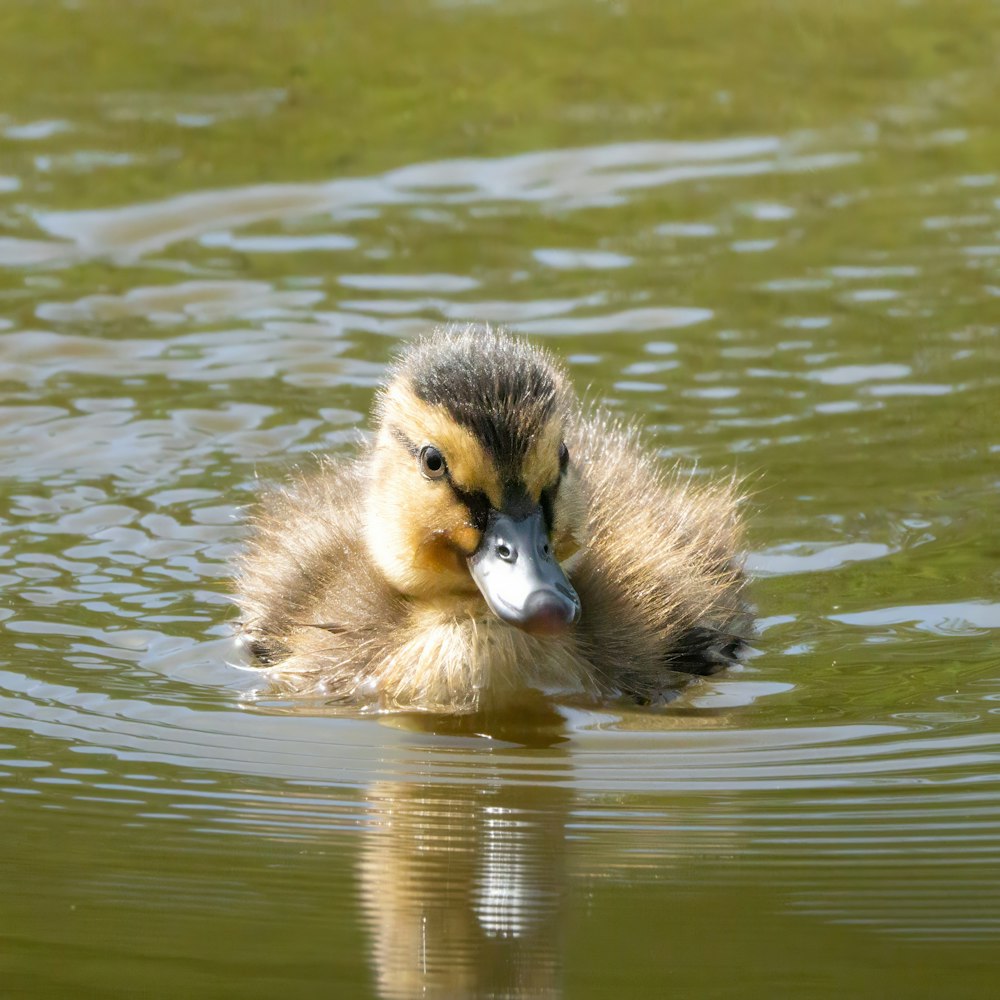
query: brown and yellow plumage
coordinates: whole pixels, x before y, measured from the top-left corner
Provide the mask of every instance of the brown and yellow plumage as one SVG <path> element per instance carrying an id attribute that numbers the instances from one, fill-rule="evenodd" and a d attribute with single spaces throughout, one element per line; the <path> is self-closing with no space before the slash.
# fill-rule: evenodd
<path id="1" fill-rule="evenodd" d="M 737 560 L 741 541 L 738 494 L 732 483 L 704 484 L 662 469 L 631 430 L 599 411 L 584 413 L 561 368 L 548 353 L 496 329 L 474 326 L 441 330 L 412 346 L 392 372 L 375 405 L 376 440 L 355 460 L 332 460 L 262 500 L 236 582 L 244 640 L 280 690 L 387 708 L 468 711 L 518 702 L 528 691 L 591 701 L 620 697 L 653 702 L 677 686 L 678 675 L 710 673 L 734 661 L 751 624 L 742 598 L 744 579 Z"/>

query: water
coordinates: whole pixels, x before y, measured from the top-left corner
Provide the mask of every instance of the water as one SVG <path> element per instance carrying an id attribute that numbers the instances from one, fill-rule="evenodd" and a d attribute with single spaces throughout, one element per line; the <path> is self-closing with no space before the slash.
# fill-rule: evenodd
<path id="1" fill-rule="evenodd" d="M 1000 134 L 995 123 L 998 16 L 992 3 L 749 4 L 496 4 L 118 3 L 10 3 L 0 10 L 0 579 L 0 856 L 0 981 L 7 996 L 781 996 L 993 996 L 1000 959 L 1000 541 L 996 513 L 1000 455 Z M 476 732 L 456 721 L 333 715 L 321 705 L 253 701 L 253 677 L 231 665 L 228 565 L 242 538 L 241 509 L 265 482 L 322 451 L 352 448 L 385 365 L 405 338 L 440 320 L 493 319 L 529 333 L 565 357 L 578 385 L 644 425 L 664 457 L 750 477 L 756 491 L 751 535 L 760 653 L 743 668 L 698 685 L 666 712 L 567 712 L 560 722 Z"/>

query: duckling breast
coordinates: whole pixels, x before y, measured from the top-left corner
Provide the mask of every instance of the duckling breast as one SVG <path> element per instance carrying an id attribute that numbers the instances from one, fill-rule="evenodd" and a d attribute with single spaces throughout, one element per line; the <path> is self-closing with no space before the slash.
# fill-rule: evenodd
<path id="1" fill-rule="evenodd" d="M 425 710 L 470 711 L 499 707 L 518 701 L 527 692 L 538 692 L 548 696 L 593 699 L 601 697 L 602 689 L 574 634 L 540 638 L 512 626 L 489 614 L 423 607 L 415 610 L 402 640 L 375 670 L 380 703 L 387 708 L 418 707 Z"/>

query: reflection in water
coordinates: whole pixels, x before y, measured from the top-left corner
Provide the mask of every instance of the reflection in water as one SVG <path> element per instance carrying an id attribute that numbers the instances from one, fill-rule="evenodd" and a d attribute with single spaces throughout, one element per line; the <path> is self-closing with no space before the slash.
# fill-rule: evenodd
<path id="1" fill-rule="evenodd" d="M 282 707 L 276 714 L 212 707 L 213 686 L 197 710 L 192 699 L 116 698 L 7 671 L 0 671 L 0 708 L 11 745 L 0 747 L 0 804 L 12 818 L 4 856 L 13 859 L 13 891 L 0 900 L 0 926 L 30 926 L 33 940 L 68 940 L 94 952 L 121 938 L 155 951 L 160 936 L 150 912 L 207 920 L 206 928 L 179 939 L 160 957 L 183 982 L 235 947 L 244 963 L 314 963 L 333 947 L 355 977 L 385 997 L 550 997 L 579 994 L 580 974 L 618 976 L 593 995 L 612 995 L 625 967 L 655 994 L 677 974 L 713 980 L 703 948 L 730 974 L 749 959 L 807 984 L 818 968 L 839 969 L 859 996 L 890 952 L 918 983 L 911 942 L 920 942 L 951 970 L 973 969 L 991 955 L 1000 921 L 1000 739 L 978 721 L 996 698 L 996 686 L 966 685 L 963 712 L 939 712 L 891 726 L 745 727 L 750 714 L 709 707 L 665 714 L 566 713 L 566 719 L 502 727 L 469 716 L 448 727 L 426 716 L 364 721 Z M 90 647 L 115 639 L 124 679 L 156 635 L 136 632 L 88 636 Z M 177 677 L 224 650 L 216 648 L 156 651 L 159 667 Z M 28 887 L 42 877 L 51 900 L 43 914 L 32 907 Z M 81 898 L 100 910 L 103 922 L 79 921 L 69 906 Z M 730 681 L 728 701 L 744 686 L 762 693 L 753 681 Z M 120 854 L 121 835 L 142 848 Z"/>
<path id="2" fill-rule="evenodd" d="M 371 935 L 372 959 L 380 995 L 387 998 L 560 997 L 561 937 L 566 886 L 565 827 L 571 794 L 565 789 L 507 784 L 492 780 L 487 766 L 481 787 L 474 785 L 420 785 L 391 782 L 377 783 L 368 793 L 375 827 L 366 835 L 360 862 L 360 891 Z"/>

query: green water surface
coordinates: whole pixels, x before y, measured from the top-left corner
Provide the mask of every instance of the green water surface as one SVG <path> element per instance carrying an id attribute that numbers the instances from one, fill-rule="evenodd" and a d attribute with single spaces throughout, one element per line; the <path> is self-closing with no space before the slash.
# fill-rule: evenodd
<path id="1" fill-rule="evenodd" d="M 302 0 L 3 0 L 0 4 L 0 895 L 0 997 L 761 997 L 994 997 L 1000 968 L 1000 8 L 991 0 L 917 0 L 373 2 Z M 579 386 L 643 425 L 661 454 L 710 474 L 747 475 L 755 490 L 748 557 L 760 616 L 759 653 L 743 667 L 699 684 L 665 712 L 568 710 L 559 726 L 469 732 L 445 720 L 363 718 L 254 697 L 254 677 L 234 665 L 228 568 L 243 535 L 241 508 L 269 481 L 318 452 L 353 448 L 385 366 L 407 339 L 446 319 L 504 322 L 559 352 Z"/>

